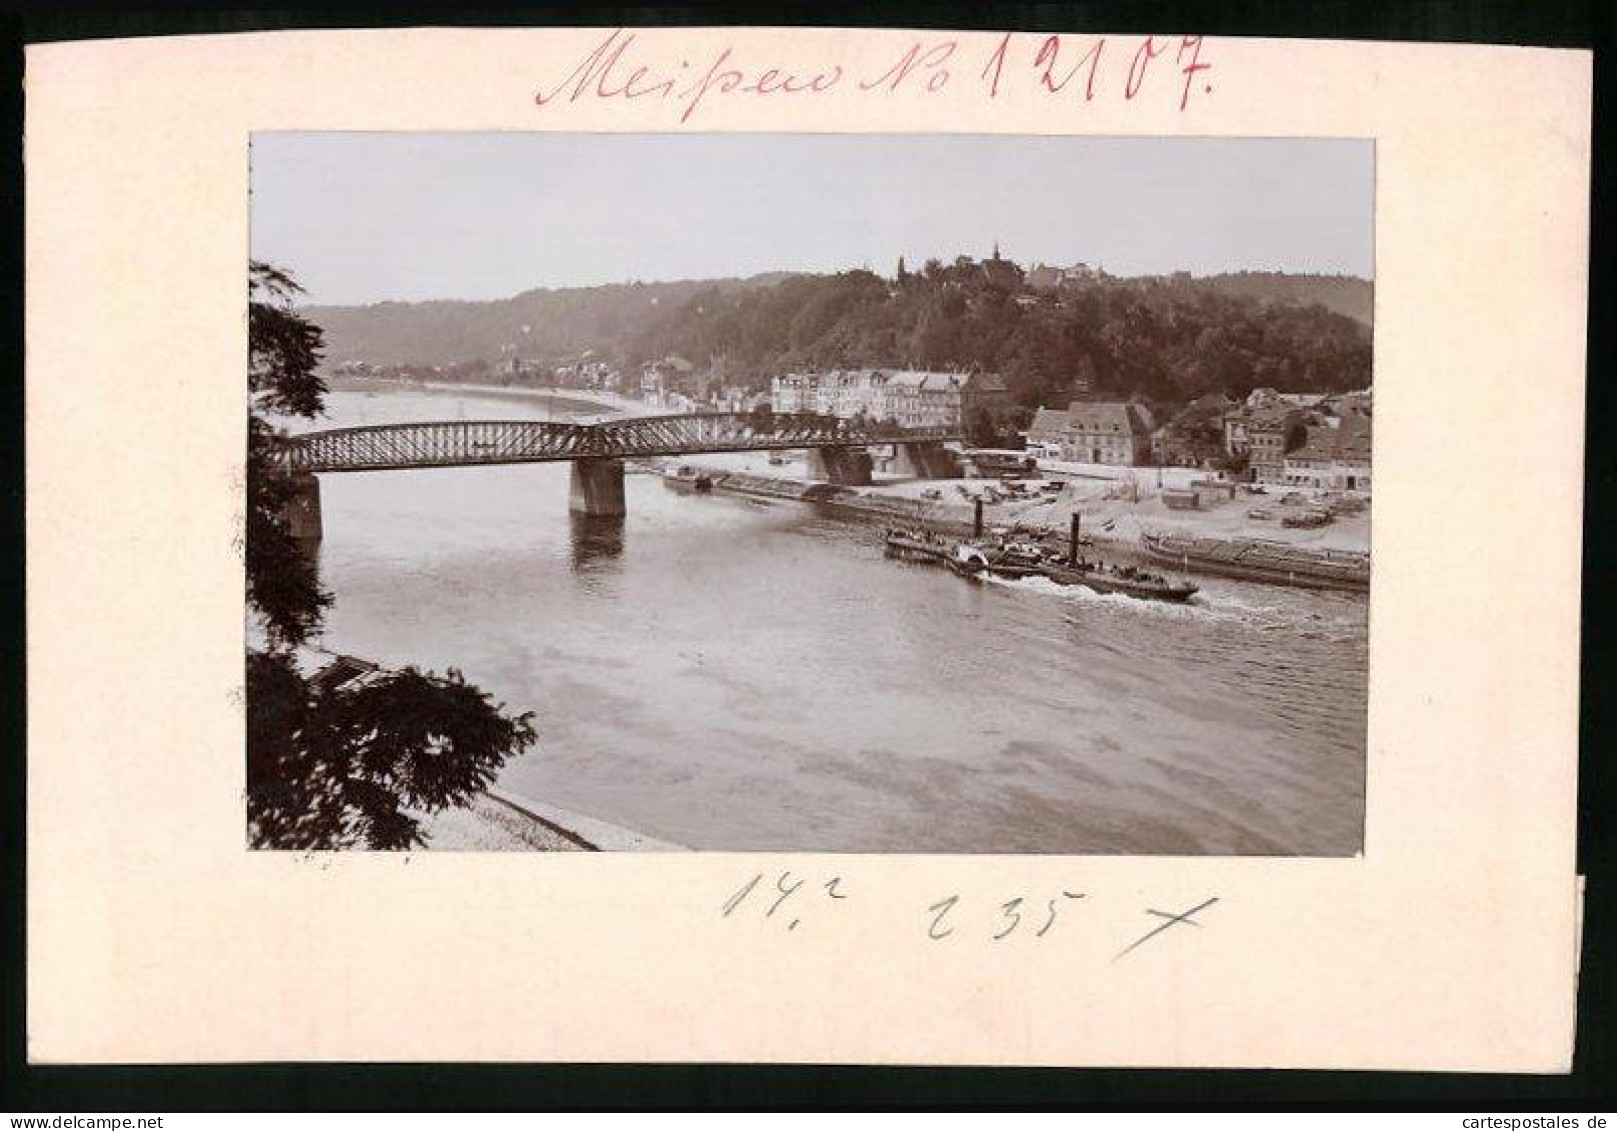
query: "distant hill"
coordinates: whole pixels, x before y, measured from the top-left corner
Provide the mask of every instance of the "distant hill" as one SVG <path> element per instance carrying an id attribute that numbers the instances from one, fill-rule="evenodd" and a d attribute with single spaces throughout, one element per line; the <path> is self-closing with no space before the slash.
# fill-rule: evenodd
<path id="1" fill-rule="evenodd" d="M 1373 283 L 1353 276 L 1260 272 L 1242 272 L 1197 278 L 1198 284 L 1224 294 L 1254 298 L 1262 302 L 1276 302 L 1295 305 L 1317 304 L 1337 313 L 1345 315 L 1367 326 L 1371 325 L 1373 309 Z"/>
<path id="2" fill-rule="evenodd" d="M 748 278 L 622 284 L 582 288 L 534 289 L 503 300 L 469 301 L 385 302 L 361 306 L 310 306 L 302 312 L 325 330 L 327 364 L 360 360 L 383 365 L 447 365 L 479 358 L 495 363 L 510 356 L 541 360 L 609 349 L 628 329 L 654 319 L 663 311 L 682 307 L 693 295 L 710 290 L 728 291 L 775 285 L 792 275 L 777 271 Z"/>
<path id="3" fill-rule="evenodd" d="M 633 372 L 645 360 L 676 354 L 702 369 L 721 362 L 727 381 L 763 388 L 771 376 L 794 369 L 871 365 L 990 370 L 1004 374 L 1022 406 L 1057 403 L 1079 391 L 1179 404 L 1213 390 L 1240 397 L 1255 386 L 1323 392 L 1362 388 L 1370 383 L 1371 283 L 1355 278 L 1246 272 L 1197 279 L 1187 274 L 1132 279 L 1090 274 L 1051 288 L 1029 288 L 1023 269 L 1009 260 L 960 257 L 947 265 L 936 259 L 893 280 L 862 269 L 828 276 L 780 273 L 744 279 L 701 280 L 530 291 L 502 301 L 386 303 L 360 307 L 310 307 L 304 312 L 325 331 L 327 361 L 402 366 L 496 365 L 512 357 L 551 366 L 589 354 Z"/>

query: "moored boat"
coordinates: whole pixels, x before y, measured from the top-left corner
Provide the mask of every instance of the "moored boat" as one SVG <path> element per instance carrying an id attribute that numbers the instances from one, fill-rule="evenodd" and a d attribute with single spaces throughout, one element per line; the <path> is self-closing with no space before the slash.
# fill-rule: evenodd
<path id="1" fill-rule="evenodd" d="M 681 491 L 710 491 L 713 486 L 712 477 L 696 468 L 688 465 L 683 465 L 663 474 L 663 482 L 665 486 Z"/>
<path id="2" fill-rule="evenodd" d="M 1367 591 L 1370 579 L 1370 555 L 1346 551 L 1312 549 L 1256 539 L 1224 539 L 1145 532 L 1141 537 L 1141 548 L 1154 559 L 1174 564 L 1187 571 L 1195 570 L 1250 580 L 1310 588 Z"/>
<path id="3" fill-rule="evenodd" d="M 918 561 L 943 562 L 950 556 L 952 544 L 927 530 L 892 527 L 885 532 L 884 546 L 889 556 Z"/>

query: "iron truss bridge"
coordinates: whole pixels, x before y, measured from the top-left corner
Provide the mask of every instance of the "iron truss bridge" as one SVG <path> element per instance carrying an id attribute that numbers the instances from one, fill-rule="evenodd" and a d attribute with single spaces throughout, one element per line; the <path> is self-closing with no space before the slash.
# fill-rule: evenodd
<path id="1" fill-rule="evenodd" d="M 608 458 L 640 458 L 716 452 L 845 447 L 898 443 L 932 443 L 961 438 L 958 428 L 906 428 L 890 423 L 863 422 L 815 414 L 706 413 L 621 419 L 594 424 L 526 421 L 437 422 L 355 427 L 291 435 L 273 457 L 276 468 L 289 474 L 448 467 Z"/>

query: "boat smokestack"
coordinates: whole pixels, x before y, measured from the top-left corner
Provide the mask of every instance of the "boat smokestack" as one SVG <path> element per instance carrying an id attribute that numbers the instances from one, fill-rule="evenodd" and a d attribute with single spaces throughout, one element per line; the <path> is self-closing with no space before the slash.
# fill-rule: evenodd
<path id="1" fill-rule="evenodd" d="M 973 537 L 979 539 L 983 536 L 984 522 L 984 504 L 981 496 L 974 498 Z"/>
<path id="2" fill-rule="evenodd" d="M 1081 517 L 1078 511 L 1074 510 L 1070 516 L 1069 539 L 1069 565 L 1077 565 L 1080 540 L 1080 533 Z"/>

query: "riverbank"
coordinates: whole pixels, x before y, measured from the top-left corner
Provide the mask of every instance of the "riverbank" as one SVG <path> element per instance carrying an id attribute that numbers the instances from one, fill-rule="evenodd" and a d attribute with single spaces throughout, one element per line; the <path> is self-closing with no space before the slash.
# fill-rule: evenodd
<path id="1" fill-rule="evenodd" d="M 615 824 L 527 797 L 504 788 L 490 787 L 474 795 L 466 804 L 434 813 L 410 812 L 419 823 L 430 850 L 495 851 L 682 851 L 682 845 L 648 836 Z M 376 663 L 306 643 L 294 651 L 295 664 L 308 677 L 324 679 L 330 688 L 350 681 L 368 679 L 382 670 Z"/>
<path id="2" fill-rule="evenodd" d="M 1289 509 L 1278 501 L 1286 492 L 1276 489 L 1259 496 L 1238 491 L 1233 499 L 1209 503 L 1204 509 L 1180 510 L 1167 507 L 1160 494 L 1204 473 L 1173 469 L 1156 468 L 1097 468 L 1063 464 L 1063 472 L 1030 484 L 1030 498 L 984 502 L 984 523 L 989 527 L 1008 527 L 1066 535 L 1074 512 L 1079 513 L 1083 536 L 1099 544 L 1133 551 L 1146 531 L 1226 539 L 1258 538 L 1303 548 L 1368 553 L 1370 549 L 1370 512 L 1341 516 L 1322 528 L 1287 528 L 1279 520 Z M 713 454 L 665 461 L 666 467 L 693 466 L 710 474 L 715 490 L 757 497 L 794 500 L 829 506 L 876 521 L 920 523 L 944 533 L 969 533 L 974 522 L 974 496 L 998 481 L 986 479 L 909 479 L 878 473 L 869 487 L 838 487 L 808 479 L 799 452 L 773 463 L 763 453 Z M 1037 488 L 1044 482 L 1059 484 L 1060 492 L 1046 494 Z M 1268 519 L 1250 517 L 1254 508 L 1271 512 Z"/>
<path id="3" fill-rule="evenodd" d="M 499 788 L 490 788 L 474 796 L 466 805 L 419 817 L 427 841 L 426 850 L 463 851 L 686 851 L 685 846 L 644 835 L 624 827 L 551 805 Z"/>
<path id="4" fill-rule="evenodd" d="M 364 377 L 344 376 L 326 378 L 329 388 L 351 392 L 362 392 L 379 387 L 470 395 L 487 398 L 535 399 L 579 405 L 581 409 L 599 409 L 613 415 L 628 417 L 664 415 L 677 410 L 658 407 L 608 391 L 528 386 L 419 380 L 391 377 Z"/>

